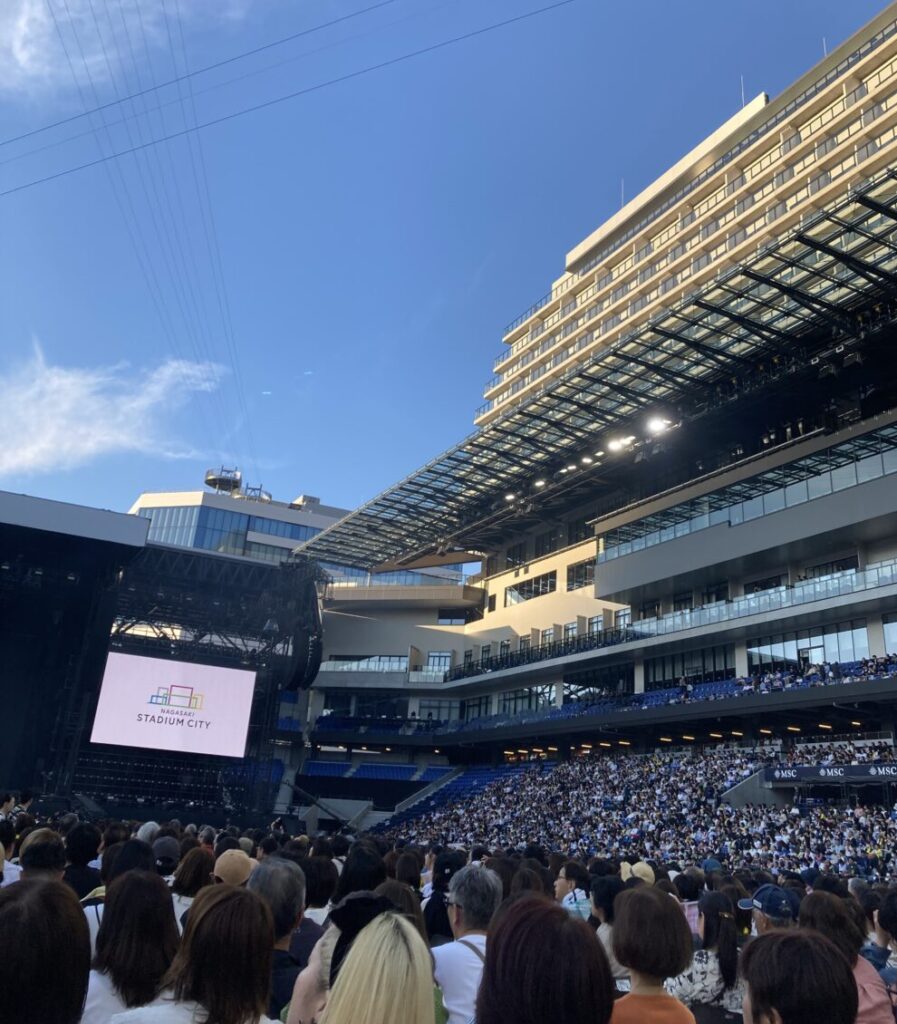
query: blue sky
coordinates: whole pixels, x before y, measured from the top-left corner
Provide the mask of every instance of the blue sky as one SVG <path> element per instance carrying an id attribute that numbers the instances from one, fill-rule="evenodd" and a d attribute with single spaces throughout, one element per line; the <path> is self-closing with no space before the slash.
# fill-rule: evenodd
<path id="1" fill-rule="evenodd" d="M 201 131 L 201 146 L 182 138 L 0 198 L 0 488 L 122 510 L 143 490 L 196 489 L 208 465 L 234 464 L 280 499 L 306 493 L 352 508 L 468 434 L 506 324 L 542 294 L 562 270 L 564 253 L 619 207 L 621 179 L 630 198 L 740 107 L 742 74 L 746 96 L 779 92 L 832 48 L 876 14 L 883 4 L 864 0 L 713 0 L 575 1 L 554 11 Z M 5 0 L 0 11 L 0 139 L 5 140 L 197 68 L 373 5 L 373 0 L 59 0 Z M 550 0 L 394 0 L 374 11 L 97 114 L 0 147 L 0 193 L 176 131 L 547 5 Z"/>

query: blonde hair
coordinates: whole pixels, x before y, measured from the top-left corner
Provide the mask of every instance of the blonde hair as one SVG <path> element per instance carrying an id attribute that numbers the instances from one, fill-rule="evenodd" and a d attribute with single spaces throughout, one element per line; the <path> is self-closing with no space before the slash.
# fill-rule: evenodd
<path id="1" fill-rule="evenodd" d="M 323 1024 L 432 1024 L 434 1013 L 434 987 L 431 958 L 426 945 L 414 926 L 398 914 L 383 913 L 363 928 L 353 943 L 340 970 L 321 1020 Z"/>

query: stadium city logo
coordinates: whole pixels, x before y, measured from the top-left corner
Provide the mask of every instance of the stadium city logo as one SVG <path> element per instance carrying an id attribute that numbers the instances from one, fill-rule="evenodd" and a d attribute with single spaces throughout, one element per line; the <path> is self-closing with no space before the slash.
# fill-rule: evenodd
<path id="1" fill-rule="evenodd" d="M 774 772 L 774 778 L 779 779 L 797 779 L 797 771 L 794 769 L 776 769 Z"/>
<path id="2" fill-rule="evenodd" d="M 202 730 L 211 728 L 211 720 L 198 718 L 196 712 L 203 710 L 204 695 L 196 692 L 192 687 L 173 684 L 167 687 L 159 687 L 155 694 L 151 694 L 147 703 L 155 708 L 159 708 L 161 713 L 137 713 L 137 721 L 151 725 L 189 728 Z"/>
<path id="3" fill-rule="evenodd" d="M 897 777 L 897 765 L 874 765 L 869 768 L 868 774 L 872 776 Z"/>

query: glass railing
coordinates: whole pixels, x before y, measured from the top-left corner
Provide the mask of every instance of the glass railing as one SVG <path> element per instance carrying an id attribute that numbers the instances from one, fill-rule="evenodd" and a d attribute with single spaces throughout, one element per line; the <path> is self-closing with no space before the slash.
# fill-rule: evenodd
<path id="1" fill-rule="evenodd" d="M 711 503 L 722 504 L 726 495 L 725 491 L 667 510 L 668 524 L 634 537 L 630 535 L 646 526 L 644 522 L 631 524 L 618 531 L 611 531 L 604 536 L 604 548 L 598 555 L 598 562 L 605 562 L 718 525 L 734 526 L 806 503 L 881 477 L 897 473 L 897 429 L 893 426 L 809 457 L 791 464 L 769 472 L 778 479 L 790 474 L 792 482 L 770 488 L 762 473 L 752 481 L 753 491 L 751 496 L 717 508 L 710 508 Z M 857 460 L 849 451 L 861 443 L 870 451 L 876 444 L 884 449 Z M 807 466 L 827 458 L 832 468 L 811 474 Z M 706 507 L 688 516 L 689 510 L 702 504 Z M 629 534 L 631 539 L 617 541 L 616 537 Z"/>
<path id="2" fill-rule="evenodd" d="M 361 588 L 385 586 L 452 586 L 456 587 L 468 585 L 469 577 L 463 574 L 449 575 L 432 575 L 411 571 L 374 574 L 369 573 L 355 576 L 332 579 L 329 585 L 335 588 Z"/>
<path id="3" fill-rule="evenodd" d="M 408 671 L 408 657 L 384 657 L 347 661 L 324 661 L 320 667 L 320 672 L 388 672 L 393 673 L 397 672 L 404 673 Z"/>

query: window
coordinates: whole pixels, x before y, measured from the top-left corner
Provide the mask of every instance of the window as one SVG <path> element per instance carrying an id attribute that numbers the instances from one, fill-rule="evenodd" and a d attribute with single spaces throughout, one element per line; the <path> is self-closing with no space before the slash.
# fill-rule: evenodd
<path id="1" fill-rule="evenodd" d="M 572 521 L 567 526 L 567 543 L 571 545 L 594 537 L 594 528 L 588 524 L 590 516 Z"/>
<path id="2" fill-rule="evenodd" d="M 781 573 L 746 583 L 744 589 L 746 595 L 758 593 L 776 588 L 782 585 L 782 578 Z"/>
<path id="3" fill-rule="evenodd" d="M 727 581 L 708 585 L 705 589 L 702 596 L 702 604 L 711 604 L 726 601 L 728 600 L 729 590 Z"/>
<path id="4" fill-rule="evenodd" d="M 508 548 L 505 555 L 505 568 L 508 569 L 517 567 L 523 565 L 526 561 L 526 542 L 520 542 Z"/>
<path id="5" fill-rule="evenodd" d="M 594 559 L 590 559 L 568 566 L 567 569 L 567 591 L 571 591 L 585 587 L 594 585 L 595 579 L 595 571 L 596 563 Z"/>
<path id="6" fill-rule="evenodd" d="M 793 166 L 786 166 L 779 170 L 774 177 L 774 187 L 777 188 L 781 187 L 794 177 L 794 170 Z"/>
<path id="7" fill-rule="evenodd" d="M 489 613 L 496 611 L 496 594 L 491 594 L 488 598 L 487 607 Z"/>
<path id="8" fill-rule="evenodd" d="M 730 644 L 682 652 L 654 658 L 646 658 L 644 663 L 645 683 L 646 690 L 654 690 L 673 686 L 684 678 L 693 682 L 724 680 L 735 676 L 734 663 L 734 645 Z"/>
<path id="9" fill-rule="evenodd" d="M 640 609 L 640 619 L 644 620 L 647 619 L 656 618 L 660 613 L 660 605 L 659 601 L 655 600 L 643 603 Z"/>
<path id="10" fill-rule="evenodd" d="M 504 607 L 511 607 L 518 604 L 546 594 L 556 592 L 557 576 L 556 570 L 548 573 L 518 581 L 513 585 L 505 588 L 505 594 Z"/>
<path id="11" fill-rule="evenodd" d="M 437 625 L 464 625 L 467 620 L 463 611 L 452 609 L 438 609 L 437 614 Z"/>
<path id="12" fill-rule="evenodd" d="M 480 662 L 485 663 L 491 656 L 491 644 L 485 644 L 481 646 L 480 657 Z"/>
<path id="13" fill-rule="evenodd" d="M 747 641 L 748 664 L 750 672 L 763 672 L 771 670 L 794 670 L 805 671 L 810 665 L 818 665 L 827 661 L 831 663 L 853 662 L 869 656 L 868 637 L 865 619 L 860 619 L 751 639 Z"/>
<path id="14" fill-rule="evenodd" d="M 619 629 L 625 628 L 631 625 L 632 617 L 630 608 L 625 608 L 614 611 L 614 626 Z"/>
<path id="15" fill-rule="evenodd" d="M 673 602 L 673 611 L 677 612 L 693 610 L 693 593 L 690 591 L 681 593 L 674 595 Z"/>
<path id="16" fill-rule="evenodd" d="M 883 623 L 885 652 L 893 654 L 897 651 L 897 615 L 892 614 L 883 616 Z"/>
<path id="17" fill-rule="evenodd" d="M 531 647 L 531 636 L 520 636 L 518 644 L 518 649 L 520 652 L 529 651 Z"/>
<path id="18" fill-rule="evenodd" d="M 463 656 L 463 663 L 465 667 L 472 666 L 473 662 L 473 650 L 465 650 Z"/>
<path id="19" fill-rule="evenodd" d="M 439 651 L 435 652 L 428 652 L 427 661 L 427 668 L 446 671 L 451 668 L 452 656 L 452 652 Z"/>
<path id="20" fill-rule="evenodd" d="M 534 548 L 535 557 L 538 558 L 549 554 L 557 550 L 560 545 L 559 529 L 553 528 L 535 537 Z"/>
<path id="21" fill-rule="evenodd" d="M 565 640 L 575 639 L 577 635 L 577 624 L 575 621 L 564 624 L 563 635 Z"/>
<path id="22" fill-rule="evenodd" d="M 511 641 L 507 639 L 501 641 L 499 647 L 499 656 L 504 657 L 509 656 L 511 649 Z"/>
<path id="23" fill-rule="evenodd" d="M 858 569 L 858 559 L 857 555 L 850 555 L 844 557 L 809 567 L 804 570 L 804 574 L 808 579 L 813 579 L 830 575 L 830 574 Z"/>
<path id="24" fill-rule="evenodd" d="M 588 619 L 588 631 L 589 635 L 597 635 L 603 629 L 603 617 L 599 615 L 600 616 L 593 616 Z"/>
<path id="25" fill-rule="evenodd" d="M 553 643 L 554 639 L 554 628 L 550 627 L 541 631 L 541 644 L 544 645 Z"/>

